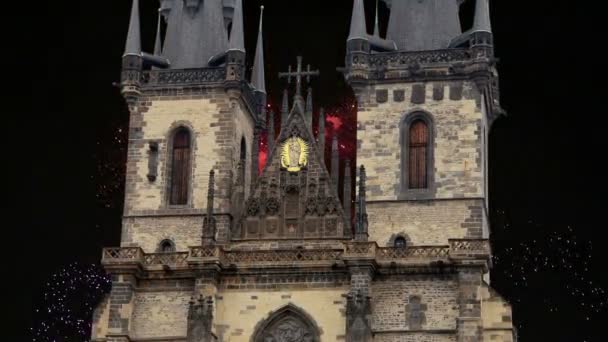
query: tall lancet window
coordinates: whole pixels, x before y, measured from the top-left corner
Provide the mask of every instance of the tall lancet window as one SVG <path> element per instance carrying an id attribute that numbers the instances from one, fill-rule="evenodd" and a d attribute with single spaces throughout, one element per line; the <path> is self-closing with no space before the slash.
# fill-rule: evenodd
<path id="1" fill-rule="evenodd" d="M 184 205 L 188 204 L 190 171 L 191 163 L 191 136 L 189 131 L 185 128 L 179 128 L 176 132 L 173 138 L 172 147 L 171 181 L 170 198 L 170 205 Z"/>
<path id="2" fill-rule="evenodd" d="M 409 131 L 408 154 L 408 189 L 428 189 L 429 147 L 429 127 L 423 120 L 419 119 L 411 123 Z"/>
<path id="3" fill-rule="evenodd" d="M 241 176 L 244 183 L 245 180 L 246 171 L 247 157 L 247 146 L 246 142 L 245 137 L 242 137 L 241 141 L 240 154 L 240 162 L 242 167 L 241 170 Z"/>

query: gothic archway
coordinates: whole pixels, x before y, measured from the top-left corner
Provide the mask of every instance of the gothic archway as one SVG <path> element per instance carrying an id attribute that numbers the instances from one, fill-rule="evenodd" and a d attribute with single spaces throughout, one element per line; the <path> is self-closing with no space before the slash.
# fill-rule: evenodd
<path id="1" fill-rule="evenodd" d="M 313 319 L 302 310 L 294 305 L 290 304 L 270 314 L 268 318 L 258 323 L 254 334 L 251 339 L 251 342 L 320 342 L 320 332 Z"/>

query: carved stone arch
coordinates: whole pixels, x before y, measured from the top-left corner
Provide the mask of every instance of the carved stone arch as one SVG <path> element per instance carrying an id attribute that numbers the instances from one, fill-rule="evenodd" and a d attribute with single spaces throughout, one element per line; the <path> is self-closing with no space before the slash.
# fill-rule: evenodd
<path id="1" fill-rule="evenodd" d="M 322 332 L 317 325 L 313 318 L 302 309 L 292 304 L 289 304 L 275 311 L 270 313 L 268 317 L 258 323 L 249 342 L 320 342 L 320 336 Z"/>
<path id="2" fill-rule="evenodd" d="M 415 109 L 408 112 L 403 115 L 400 124 L 400 172 L 400 187 L 399 199 L 406 200 L 426 200 L 434 198 L 436 190 L 435 179 L 435 165 L 434 161 L 435 147 L 436 127 L 434 118 L 432 114 L 422 109 Z M 425 189 L 410 189 L 408 182 L 409 175 L 408 170 L 410 129 L 413 123 L 418 121 L 423 121 L 426 125 L 428 129 L 428 151 L 427 180 L 428 184 Z"/>
<path id="3" fill-rule="evenodd" d="M 162 177 L 166 180 L 163 189 L 162 199 L 163 207 L 169 208 L 176 207 L 180 208 L 185 207 L 192 207 L 193 199 L 193 185 L 195 181 L 196 157 L 197 143 L 197 133 L 194 129 L 192 124 L 188 121 L 180 121 L 174 121 L 167 131 L 165 138 L 165 146 L 163 159 L 164 163 L 163 173 Z M 188 200 L 186 205 L 175 206 L 170 204 L 173 163 L 173 144 L 175 135 L 179 132 L 184 130 L 189 133 L 190 143 L 190 156 L 189 175 L 188 180 L 189 184 L 188 195 Z"/>

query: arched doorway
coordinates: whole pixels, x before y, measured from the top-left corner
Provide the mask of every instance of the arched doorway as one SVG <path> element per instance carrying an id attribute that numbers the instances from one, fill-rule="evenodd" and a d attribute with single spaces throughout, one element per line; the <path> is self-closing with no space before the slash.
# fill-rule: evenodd
<path id="1" fill-rule="evenodd" d="M 312 319 L 302 310 L 294 305 L 290 304 L 274 312 L 266 319 L 258 324 L 254 334 L 250 342 L 319 342 L 320 331 Z"/>

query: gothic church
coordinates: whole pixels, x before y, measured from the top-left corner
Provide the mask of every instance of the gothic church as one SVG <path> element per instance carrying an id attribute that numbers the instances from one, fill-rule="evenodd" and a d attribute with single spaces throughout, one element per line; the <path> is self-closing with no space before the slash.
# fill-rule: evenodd
<path id="1" fill-rule="evenodd" d="M 325 137 L 323 110 L 315 111 L 307 82 L 318 74 L 298 58 L 296 66 L 278 75 L 295 84 L 295 92 L 284 94 L 279 127 L 275 127 L 275 113 L 267 111 L 261 13 L 252 77 L 246 78 L 242 0 L 161 0 L 154 53 L 141 51 L 139 0 L 133 0 L 120 87 L 130 113 L 126 194 L 120 247 L 103 249 L 102 264 L 112 276 L 113 288 L 94 312 L 92 342 L 128 342 L 512 342 L 516 340 L 510 305 L 490 287 L 491 253 L 488 213 L 488 135 L 493 122 L 501 113 L 488 0 L 477 0 L 473 27 L 463 32 L 458 15 L 462 0 L 383 0 L 391 10 L 386 37 L 381 37 L 377 19 L 373 34 L 367 32 L 363 0 L 354 0 L 343 75 L 357 97 L 357 159 L 340 170 L 338 137 Z M 259 164 L 260 135 L 269 134 L 268 160 L 262 169 Z M 318 135 L 311 129 L 314 112 L 320 112 Z M 325 144 L 331 144 L 330 166 L 325 164 Z M 351 178 L 351 168 L 357 168 L 357 178 Z"/>

